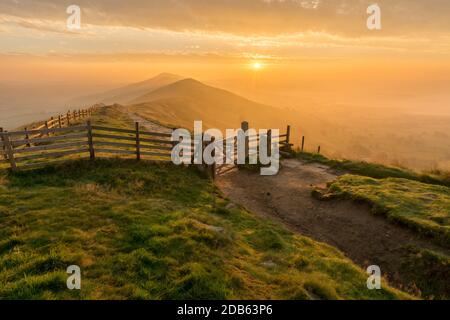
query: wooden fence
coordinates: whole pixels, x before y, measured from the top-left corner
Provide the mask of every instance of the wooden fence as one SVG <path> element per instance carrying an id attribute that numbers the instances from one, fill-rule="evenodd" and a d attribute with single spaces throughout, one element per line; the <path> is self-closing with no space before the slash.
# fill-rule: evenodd
<path id="1" fill-rule="evenodd" d="M 208 173 L 213 179 L 218 175 L 223 174 L 236 168 L 236 157 L 238 150 L 237 137 L 235 136 L 223 140 L 223 143 L 220 143 L 224 156 L 223 160 L 223 164 L 218 165 L 214 164 L 209 168 Z M 291 131 L 291 127 L 287 126 L 286 134 L 280 134 L 275 137 L 269 129 L 265 135 L 267 139 L 267 148 L 266 154 L 271 157 L 272 145 L 274 142 L 278 143 L 280 154 L 284 156 L 291 156 L 291 152 L 293 146 L 290 141 Z M 244 150 L 246 158 L 252 155 L 259 155 L 260 140 L 260 136 L 258 135 L 250 135 L 246 136 Z M 234 157 L 232 158 L 233 164 L 226 163 L 230 160 L 225 151 L 227 147 L 226 145 L 231 139 L 233 140 L 233 149 Z M 245 133 L 249 128 L 249 123 L 245 121 L 241 123 L 241 128 Z"/>
<path id="2" fill-rule="evenodd" d="M 12 170 L 20 168 L 29 168 L 49 163 L 49 159 L 60 158 L 68 156 L 88 157 L 91 159 L 109 157 L 113 155 L 122 155 L 135 157 L 139 160 L 143 157 L 151 157 L 157 160 L 169 161 L 173 144 L 170 133 L 153 132 L 142 130 L 137 122 L 134 130 L 91 125 L 89 120 L 86 124 L 60 128 L 38 129 L 26 131 L 4 132 L 0 133 L 1 140 L 0 144 L 3 157 L 2 162 L 7 162 Z M 38 159 L 44 159 L 44 161 L 35 162 Z"/>
<path id="3" fill-rule="evenodd" d="M 161 161 L 171 161 L 171 152 L 175 143 L 171 140 L 172 133 L 153 132 L 144 130 L 137 121 L 133 129 L 117 128 L 93 125 L 88 120 L 85 124 L 64 127 L 59 125 L 50 127 L 47 122 L 46 128 L 9 132 L 0 132 L 0 155 L 4 158 L 0 162 L 7 163 L 12 170 L 23 168 L 29 168 L 67 160 L 67 157 L 88 158 L 92 160 L 99 158 L 106 158 L 114 156 Z M 286 153 L 291 149 L 290 138 L 290 127 L 288 126 L 287 133 L 272 138 L 270 131 L 268 133 L 270 141 L 278 138 L 281 154 Z M 224 173 L 213 164 L 212 166 L 202 166 L 205 171 L 214 178 L 216 174 Z M 250 144 L 259 142 L 259 136 L 248 136 L 246 142 L 246 154 L 249 154 Z M 248 123 L 244 122 L 242 126 L 242 130 L 248 130 Z M 237 151 L 237 144 L 234 142 L 234 150 Z M 59 161 L 51 161 L 51 159 L 59 159 Z"/>
<path id="4" fill-rule="evenodd" d="M 96 105 L 85 109 L 81 109 L 69 111 L 65 114 L 61 114 L 55 117 L 52 116 L 51 118 L 46 120 L 39 124 L 35 124 L 29 128 L 24 126 L 25 138 L 34 138 L 38 136 L 43 136 L 43 133 L 37 133 L 34 137 L 32 132 L 37 130 L 59 128 L 68 127 L 89 117 L 90 117 L 95 110 L 98 106 Z M 3 132 L 3 128 L 0 128 L 0 132 Z"/>

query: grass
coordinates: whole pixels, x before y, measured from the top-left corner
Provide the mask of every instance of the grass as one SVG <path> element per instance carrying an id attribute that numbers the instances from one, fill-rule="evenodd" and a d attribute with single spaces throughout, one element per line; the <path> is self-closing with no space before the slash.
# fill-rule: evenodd
<path id="1" fill-rule="evenodd" d="M 125 160 L 97 160 L 93 162 L 81 160 L 31 171 L 21 171 L 14 173 L 0 173 L 0 299 L 387 299 L 410 298 L 406 294 L 391 288 L 384 282 L 382 290 L 368 290 L 366 286 L 367 274 L 334 248 L 291 233 L 230 203 L 220 195 L 215 187 L 192 168 Z M 73 291 L 66 289 L 66 268 L 71 264 L 80 265 L 82 273 L 82 289 Z"/>
<path id="2" fill-rule="evenodd" d="M 329 159 L 322 155 L 316 153 L 296 152 L 296 156 L 297 158 L 307 162 L 313 162 L 323 164 L 328 166 L 331 168 L 354 174 L 378 179 L 389 178 L 399 178 L 412 180 L 430 184 L 441 185 L 450 187 L 450 174 L 445 172 L 436 172 L 428 174 L 422 174 L 404 168 L 400 168 L 382 165 L 383 164 L 370 163 L 362 161 L 344 160 L 339 160 Z"/>
<path id="3" fill-rule="evenodd" d="M 412 180 L 395 178 L 377 179 L 367 177 L 352 175 L 345 175 L 340 177 L 329 185 L 328 196 L 349 198 L 361 201 L 368 202 L 374 208 L 375 212 L 384 214 L 391 220 L 405 225 L 422 233 L 433 237 L 438 240 L 446 246 L 450 248 L 450 190 L 448 187 L 422 183 Z"/>
<path id="4" fill-rule="evenodd" d="M 430 299 L 441 299 L 446 300 L 450 299 L 450 281 L 444 279 L 450 279 L 450 258 L 448 257 L 430 250 L 414 248 L 412 246 L 402 265 L 402 269 L 405 275 L 421 289 L 421 295 Z"/>

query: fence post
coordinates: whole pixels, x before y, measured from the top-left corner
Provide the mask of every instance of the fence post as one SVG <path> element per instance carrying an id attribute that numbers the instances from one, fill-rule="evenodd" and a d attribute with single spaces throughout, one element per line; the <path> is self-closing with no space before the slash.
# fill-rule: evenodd
<path id="1" fill-rule="evenodd" d="M 270 128 L 267 133 L 267 156 L 270 157 L 271 157 L 272 149 L 272 132 Z"/>
<path id="2" fill-rule="evenodd" d="M 8 135 L 7 131 L 5 135 L 3 135 L 3 140 L 6 148 L 6 152 L 8 157 L 9 163 L 10 161 L 11 169 L 12 171 L 16 170 L 16 163 L 14 157 L 13 145 L 12 144 L 9 138 L 9 133 Z"/>
<path id="3" fill-rule="evenodd" d="M 215 150 L 215 146 L 211 154 L 214 160 L 213 164 L 210 167 L 210 176 L 212 180 L 215 180 L 216 176 L 216 167 Z M 209 143 L 215 145 L 215 137 L 213 137 L 211 139 L 211 143 Z"/>
<path id="4" fill-rule="evenodd" d="M 301 153 L 302 152 L 304 152 L 305 140 L 305 136 L 302 136 Z"/>
<path id="5" fill-rule="evenodd" d="M 88 137 L 88 142 L 90 155 L 90 159 L 93 160 L 95 159 L 95 154 L 93 142 L 92 128 L 91 123 L 88 119 L 87 123 Z"/>
<path id="6" fill-rule="evenodd" d="M 2 147 L 2 149 L 4 152 L 3 157 L 4 155 L 4 159 L 8 159 L 6 153 L 6 148 L 3 135 L 0 135 L 0 141 L 2 141 L 4 143 Z M 3 133 L 3 129 L 4 128 L 0 127 L 0 134 Z"/>
<path id="7" fill-rule="evenodd" d="M 286 149 L 289 151 L 291 151 L 290 141 L 291 131 L 291 127 L 289 124 L 287 127 L 286 140 L 287 146 L 286 144 Z"/>
<path id="8" fill-rule="evenodd" d="M 140 149 L 140 141 L 139 122 L 135 122 L 136 136 L 136 155 L 138 162 L 141 158 Z"/>
<path id="9" fill-rule="evenodd" d="M 195 157 L 195 147 L 196 141 L 195 143 L 194 135 L 191 135 L 191 144 L 190 148 L 191 158 L 191 164 L 194 165 Z"/>
<path id="10" fill-rule="evenodd" d="M 234 165 L 238 164 L 237 163 L 238 157 L 238 143 L 237 136 L 234 136 L 233 145 L 233 157 Z"/>
<path id="11" fill-rule="evenodd" d="M 73 112 L 73 118 L 75 122 L 77 119 L 76 115 L 76 111 L 74 109 Z"/>
<path id="12" fill-rule="evenodd" d="M 68 111 L 66 116 L 67 122 L 67 127 L 71 126 L 70 125 L 70 111 Z"/>
<path id="13" fill-rule="evenodd" d="M 249 129 L 249 124 L 247 121 L 243 121 L 241 124 L 241 128 L 245 135 L 245 158 L 246 160 L 249 156 L 249 138 L 247 134 L 247 133 Z"/>
<path id="14" fill-rule="evenodd" d="M 58 118 L 59 128 L 62 128 L 62 124 L 61 115 L 59 115 Z"/>
<path id="15" fill-rule="evenodd" d="M 321 147 L 319 144 L 317 153 L 320 154 L 321 152 Z"/>
<path id="16" fill-rule="evenodd" d="M 49 136 L 49 132 L 48 129 L 49 131 L 48 121 L 45 121 L 45 127 L 47 131 L 46 133 L 48 137 Z"/>
<path id="17" fill-rule="evenodd" d="M 31 145 L 29 141 L 29 136 L 28 132 L 27 127 L 24 128 L 25 134 L 25 140 L 27 141 L 26 145 L 27 147 L 31 147 Z"/>

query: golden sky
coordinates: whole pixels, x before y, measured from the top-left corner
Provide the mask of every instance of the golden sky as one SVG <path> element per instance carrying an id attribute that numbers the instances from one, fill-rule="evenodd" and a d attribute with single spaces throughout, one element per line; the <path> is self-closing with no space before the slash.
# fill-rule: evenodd
<path id="1" fill-rule="evenodd" d="M 259 55 L 271 57 L 328 56 L 336 57 L 351 53 L 360 54 L 400 53 L 406 51 L 410 54 L 448 54 L 450 50 L 450 2 L 446 0 L 378 0 L 382 15 L 382 31 L 369 31 L 366 26 L 367 7 L 374 2 L 363 0 L 151 0 L 69 0 L 1 0 L 0 5 L 0 32 L 2 53 L 52 54 L 109 53 L 215 54 L 237 56 Z M 71 3 L 81 7 L 81 30 L 72 32 L 66 29 L 67 14 L 66 9 Z"/>
<path id="2" fill-rule="evenodd" d="M 261 87 L 285 87 L 318 90 L 322 87 L 339 88 L 343 85 L 390 86 L 409 86 L 410 90 L 427 90 L 431 87 L 448 88 L 450 69 L 450 0 L 378 0 L 382 15 L 382 31 L 369 31 L 366 26 L 367 7 L 374 2 L 364 0 L 95 0 L 1 0 L 0 5 L 0 82 L 17 81 L 58 81 L 120 83 L 143 80 L 161 72 L 170 72 L 212 81 L 233 83 L 235 78 L 252 84 L 256 76 Z M 81 9 L 81 30 L 71 31 L 66 28 L 67 6 L 77 4 Z M 256 63 L 260 63 L 261 68 L 251 68 Z"/>

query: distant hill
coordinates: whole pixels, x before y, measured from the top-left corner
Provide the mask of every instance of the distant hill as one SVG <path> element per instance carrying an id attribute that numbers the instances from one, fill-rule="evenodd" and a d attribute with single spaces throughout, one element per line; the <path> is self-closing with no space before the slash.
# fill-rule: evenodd
<path id="1" fill-rule="evenodd" d="M 278 125 L 285 127 L 286 123 L 286 115 L 282 113 L 281 109 L 251 101 L 225 90 L 209 86 L 193 79 L 184 79 L 147 93 L 133 100 L 127 108 L 131 111 L 137 113 L 145 117 L 158 120 L 163 123 L 174 124 L 189 128 L 192 128 L 194 120 L 202 120 L 205 127 L 213 127 L 221 129 L 238 127 L 241 122 L 245 120 L 251 121 L 251 125 L 255 127 L 268 127 Z"/>
<path id="2" fill-rule="evenodd" d="M 122 104 L 126 104 L 138 97 L 162 87 L 180 80 L 184 77 L 168 73 L 162 73 L 157 76 L 147 80 L 104 92 L 96 94 L 80 97 L 70 101 L 70 104 L 76 106 L 84 106 L 98 103 L 111 104 L 117 103 Z"/>

